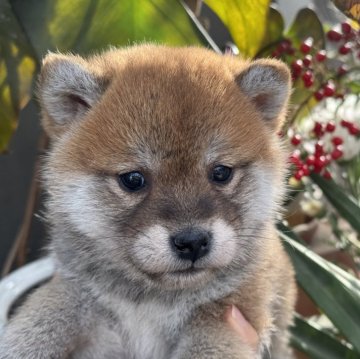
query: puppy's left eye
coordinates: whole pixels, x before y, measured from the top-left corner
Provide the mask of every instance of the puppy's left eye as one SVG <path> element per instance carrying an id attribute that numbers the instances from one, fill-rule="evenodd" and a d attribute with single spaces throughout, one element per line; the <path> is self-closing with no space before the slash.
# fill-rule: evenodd
<path id="1" fill-rule="evenodd" d="M 119 175 L 119 184 L 121 184 L 123 188 L 130 192 L 138 191 L 144 187 L 145 185 L 145 179 L 143 174 L 139 172 L 135 171 L 131 172 Z"/>
<path id="2" fill-rule="evenodd" d="M 230 180 L 232 172 L 232 168 L 223 165 L 219 165 L 215 167 L 214 167 L 211 174 L 211 179 L 213 182 L 224 183 L 228 182 Z"/>

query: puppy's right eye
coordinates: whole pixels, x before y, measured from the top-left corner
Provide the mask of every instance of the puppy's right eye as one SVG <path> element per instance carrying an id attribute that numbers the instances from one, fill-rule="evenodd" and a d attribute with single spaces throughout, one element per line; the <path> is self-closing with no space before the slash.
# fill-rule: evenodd
<path id="1" fill-rule="evenodd" d="M 120 185 L 125 189 L 130 192 L 138 191 L 138 190 L 142 189 L 145 185 L 146 184 L 145 179 L 142 173 L 135 171 L 131 172 L 119 175 L 118 180 Z"/>
<path id="2" fill-rule="evenodd" d="M 212 172 L 211 175 L 211 179 L 213 182 L 222 183 L 226 183 L 230 180 L 232 172 L 232 168 L 223 165 L 219 165 L 215 167 L 214 167 Z"/>

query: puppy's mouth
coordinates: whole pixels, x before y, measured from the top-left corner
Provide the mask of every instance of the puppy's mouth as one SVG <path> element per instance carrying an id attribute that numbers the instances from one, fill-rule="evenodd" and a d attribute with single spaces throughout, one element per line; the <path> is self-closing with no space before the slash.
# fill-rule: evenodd
<path id="1" fill-rule="evenodd" d="M 205 267 L 199 267 L 192 266 L 181 269 L 175 268 L 173 270 L 169 270 L 158 273 L 144 273 L 153 283 L 161 288 L 172 289 L 199 288 L 205 285 L 213 278 L 215 274 L 213 270 Z"/>
<path id="2" fill-rule="evenodd" d="M 179 270 L 177 270 L 169 272 L 169 274 L 174 275 L 190 275 L 199 273 L 204 271 L 206 269 L 200 268 L 196 268 L 193 266 L 190 267 L 185 269 Z"/>

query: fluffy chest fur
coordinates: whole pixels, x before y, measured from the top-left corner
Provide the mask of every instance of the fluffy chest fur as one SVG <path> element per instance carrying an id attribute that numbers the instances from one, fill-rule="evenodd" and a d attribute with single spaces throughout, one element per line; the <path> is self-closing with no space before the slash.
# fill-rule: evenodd
<path id="1" fill-rule="evenodd" d="M 148 301 L 139 305 L 127 300 L 112 302 L 107 301 L 108 309 L 111 306 L 112 317 L 109 321 L 109 316 L 99 316 L 97 323 L 90 336 L 91 340 L 85 344 L 83 348 L 76 350 L 73 355 L 74 359 L 101 358 L 110 359 L 114 358 L 123 359 L 165 359 L 169 358 L 176 345 L 178 339 L 190 315 L 190 311 L 184 302 L 169 306 L 157 301 Z"/>

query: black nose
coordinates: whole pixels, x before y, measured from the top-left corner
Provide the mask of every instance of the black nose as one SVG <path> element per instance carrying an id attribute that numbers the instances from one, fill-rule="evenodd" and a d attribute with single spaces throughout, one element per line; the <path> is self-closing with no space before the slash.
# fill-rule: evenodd
<path id="1" fill-rule="evenodd" d="M 193 262 L 208 254 L 210 249 L 211 236 L 209 232 L 196 228 L 190 228 L 182 231 L 171 237 L 171 241 L 173 249 L 179 258 L 189 260 Z"/>

